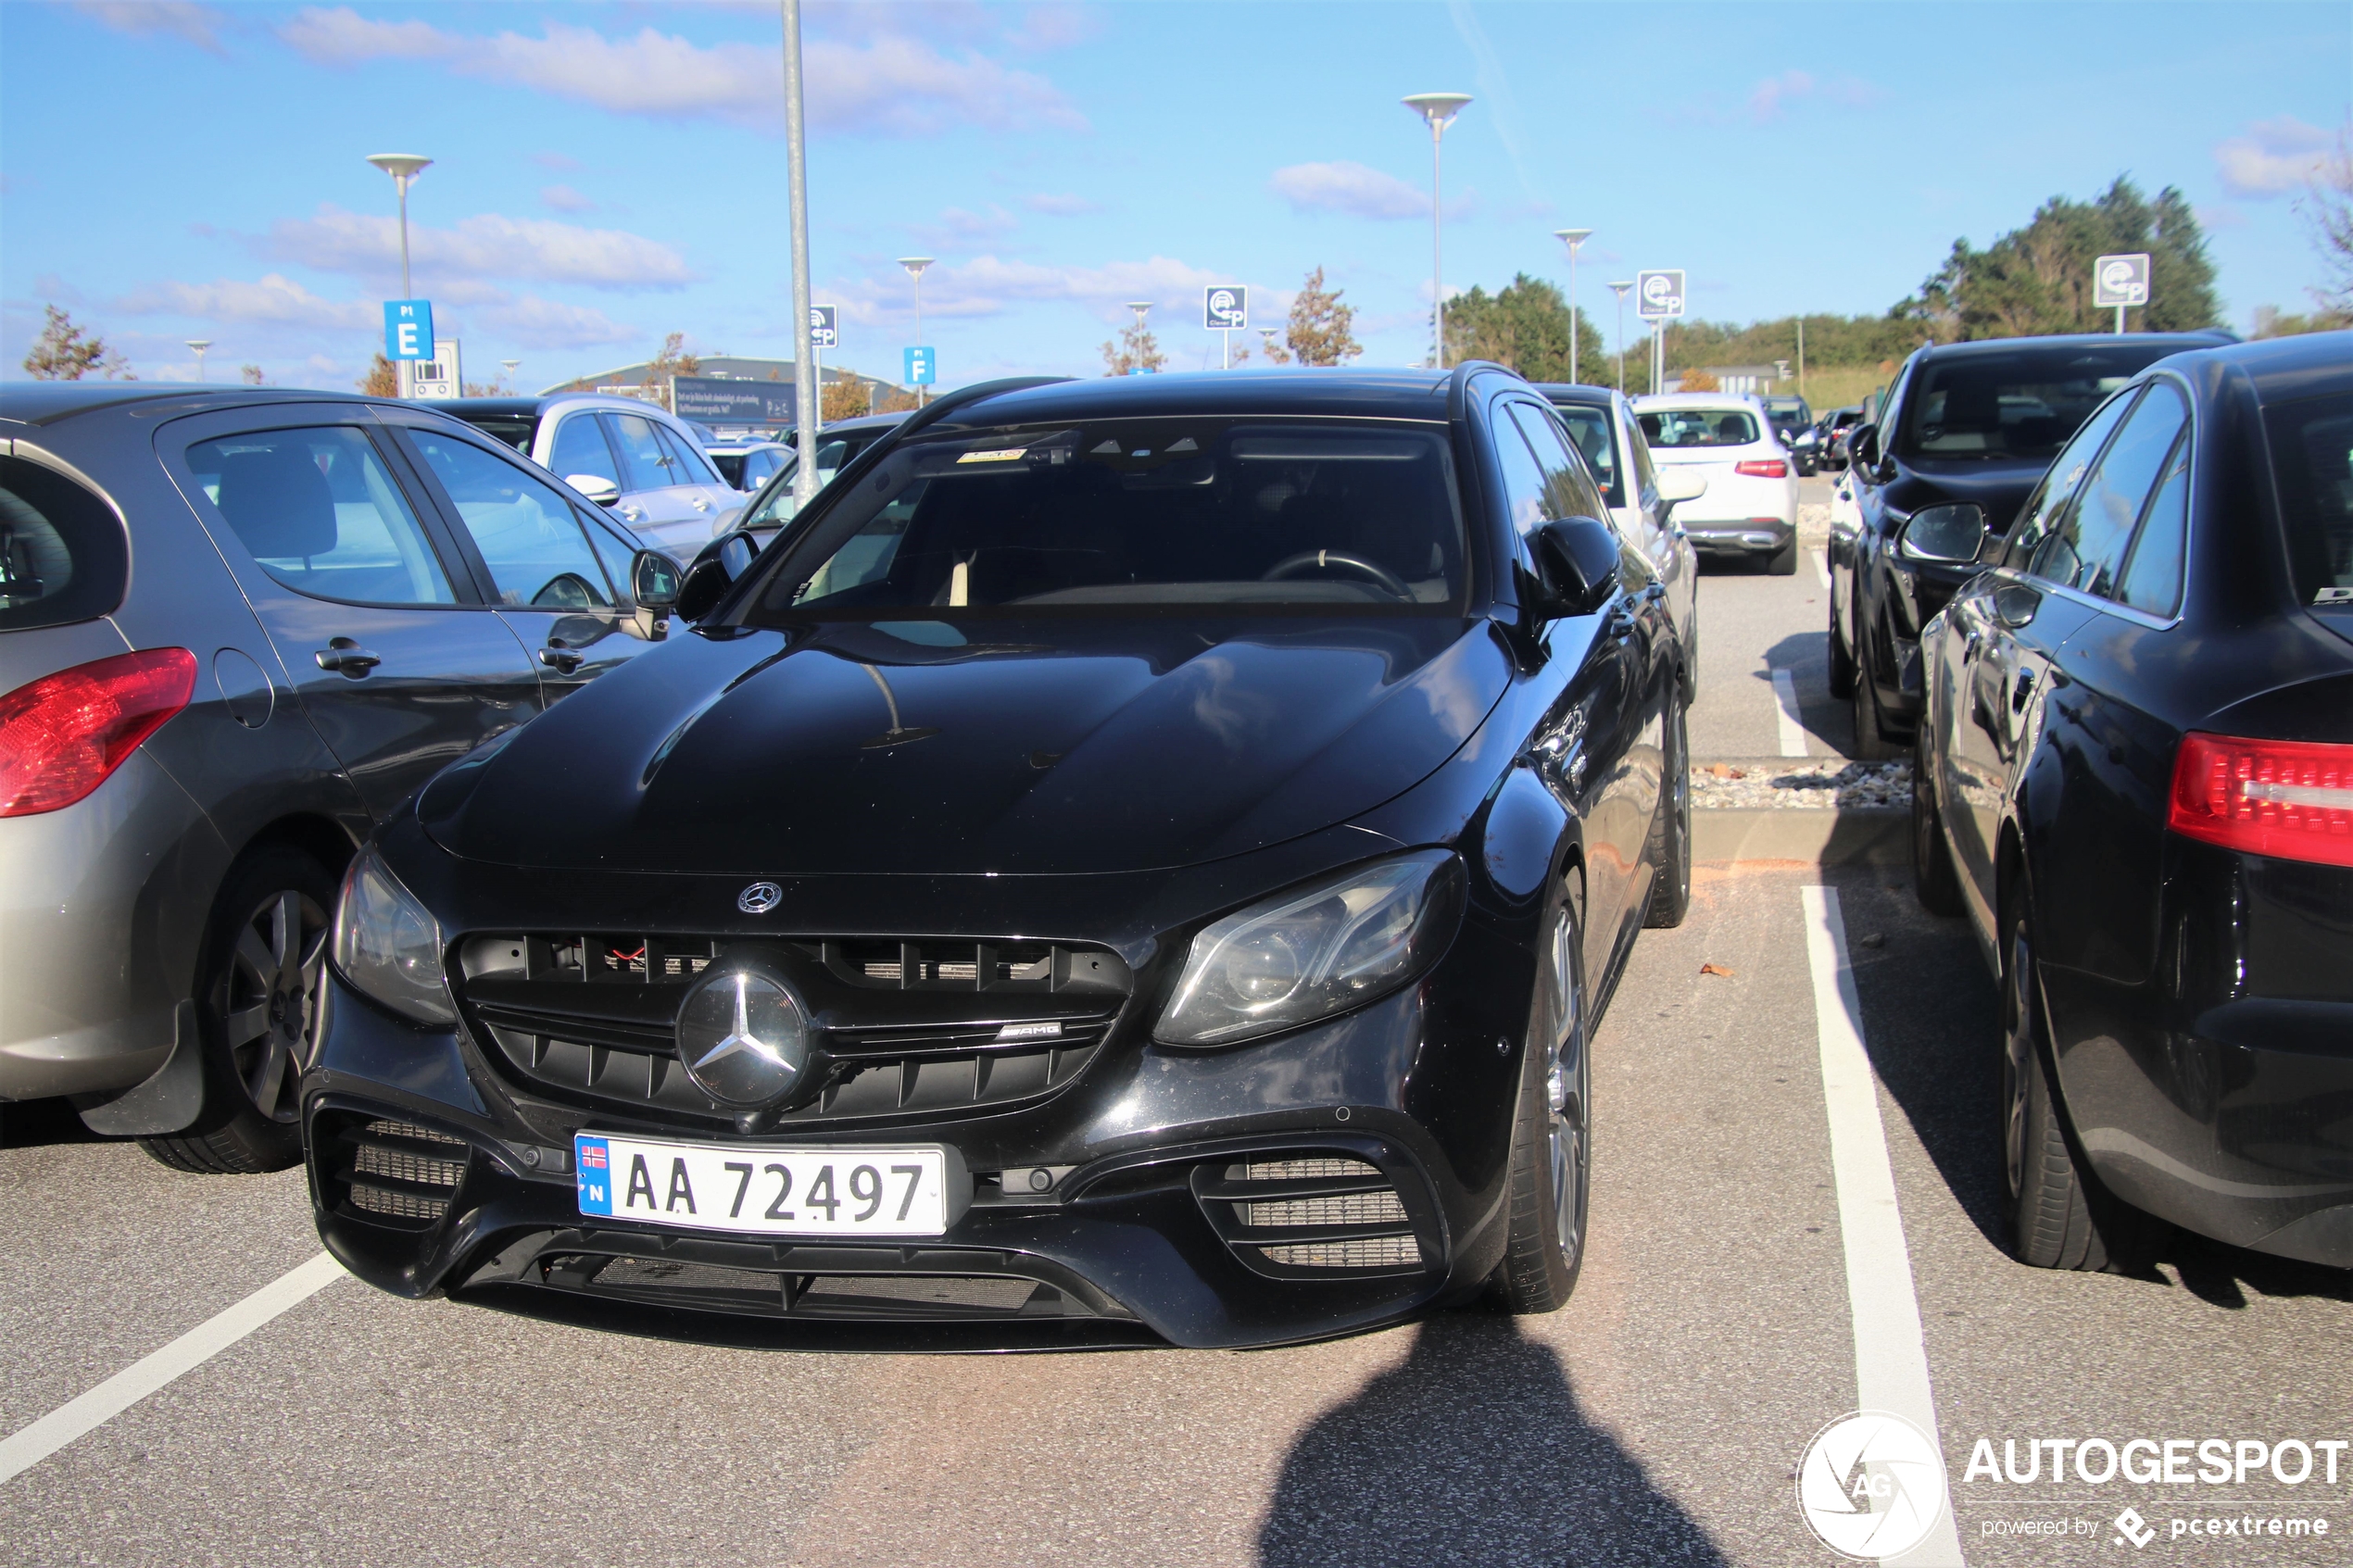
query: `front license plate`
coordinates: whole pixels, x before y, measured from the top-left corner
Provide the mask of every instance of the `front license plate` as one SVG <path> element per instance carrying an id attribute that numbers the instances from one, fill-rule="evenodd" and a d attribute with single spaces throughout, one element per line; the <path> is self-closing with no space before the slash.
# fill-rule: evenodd
<path id="1" fill-rule="evenodd" d="M 795 1148 L 645 1139 L 580 1134 L 573 1140 L 579 1207 L 582 1215 L 759 1236 L 894 1237 L 940 1236 L 969 1200 L 970 1179 L 958 1154 L 940 1146 Z"/>

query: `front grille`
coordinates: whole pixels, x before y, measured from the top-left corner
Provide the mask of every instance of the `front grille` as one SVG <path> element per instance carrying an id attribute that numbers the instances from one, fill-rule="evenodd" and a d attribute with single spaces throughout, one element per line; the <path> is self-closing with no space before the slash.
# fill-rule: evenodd
<path id="1" fill-rule="evenodd" d="M 819 939 L 744 943 L 792 981 L 814 1024 L 818 1066 L 795 1103 L 774 1114 L 774 1125 L 994 1109 L 1051 1094 L 1079 1075 L 1104 1042 L 1133 982 L 1125 964 L 1112 952 L 1040 942 Z M 726 939 L 658 935 L 538 934 L 469 937 L 460 947 L 461 1002 L 496 1061 L 531 1086 L 576 1104 L 654 1111 L 702 1122 L 732 1117 L 694 1085 L 675 1055 L 676 1013 L 694 980 L 731 949 Z"/>
<path id="2" fill-rule="evenodd" d="M 337 1156 L 332 1170 L 342 1189 L 340 1208 L 380 1223 L 398 1223 L 406 1228 L 422 1228 L 441 1220 L 465 1174 L 470 1149 L 464 1140 L 415 1124 L 391 1120 L 376 1120 L 347 1126 L 337 1137 Z"/>
<path id="3" fill-rule="evenodd" d="M 1207 1216 L 1237 1256 L 1259 1272 L 1284 1277 L 1314 1277 L 1345 1273 L 1393 1273 L 1419 1270 L 1424 1257 L 1414 1221 L 1397 1186 L 1382 1170 L 1367 1160 L 1331 1154 L 1277 1160 L 1258 1160 L 1197 1168 L 1192 1186 Z"/>

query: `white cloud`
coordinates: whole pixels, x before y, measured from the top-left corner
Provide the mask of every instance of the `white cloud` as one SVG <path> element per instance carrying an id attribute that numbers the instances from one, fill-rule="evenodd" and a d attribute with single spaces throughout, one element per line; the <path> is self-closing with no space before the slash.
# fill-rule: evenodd
<path id="1" fill-rule="evenodd" d="M 459 74 L 521 86 L 620 114 L 671 119 L 715 119 L 774 133 L 782 132 L 780 52 L 773 46 L 730 42 L 706 47 L 647 26 L 633 37 L 610 38 L 593 29 L 547 20 L 537 38 L 509 31 L 487 37 L 451 31 L 420 20 L 387 22 L 364 18 L 348 7 L 308 7 L 278 30 L 283 42 L 315 64 L 349 67 L 382 59 L 436 62 Z M 902 136 L 934 135 L 963 125 L 1009 131 L 1044 127 L 1084 130 L 1087 122 L 1051 82 L 968 51 L 955 57 L 914 38 L 888 31 L 855 43 L 819 38 L 803 45 L 807 117 L 813 129 Z"/>
<path id="2" fill-rule="evenodd" d="M 2247 135 L 2225 139 L 2212 149 L 2225 192 L 2235 196 L 2256 198 L 2280 195 L 2300 189 L 2329 159 L 2331 137 L 2328 132 L 2285 114 L 2251 125 Z"/>
<path id="3" fill-rule="evenodd" d="M 597 204 L 568 184 L 558 183 L 543 187 L 539 194 L 541 203 L 554 210 L 567 212 L 585 212 L 595 210 Z"/>
<path id="4" fill-rule="evenodd" d="M 534 349 L 564 350 L 636 341 L 644 335 L 636 326 L 615 322 L 598 310 L 526 295 L 517 299 L 477 308 L 472 313 L 478 327 L 497 340 Z"/>
<path id="5" fill-rule="evenodd" d="M 212 320 L 333 331 L 364 331 L 381 322 L 379 308 L 372 304 L 328 300 L 274 271 L 255 282 L 224 279 L 203 284 L 170 281 L 139 289 L 115 302 L 114 308 L 132 315 L 170 314 Z"/>
<path id="6" fill-rule="evenodd" d="M 1270 188 L 1297 210 L 1327 209 L 1378 220 L 1403 220 L 1427 217 L 1430 207 L 1428 196 L 1399 179 L 1353 161 L 1303 163 L 1277 169 L 1270 181 Z"/>
<path id="7" fill-rule="evenodd" d="M 232 22 L 220 8 L 185 0 L 77 0 L 75 9 L 116 31 L 133 36 L 170 35 L 218 56 L 226 53 L 219 36 Z"/>
<path id="8" fill-rule="evenodd" d="M 482 214 L 447 229 L 410 228 L 412 268 L 472 278 L 518 278 L 617 289 L 680 287 L 695 278 L 683 257 L 670 245 L 623 231 L 588 228 L 559 221 Z M 324 204 L 311 219 L 277 220 L 259 246 L 271 256 L 324 270 L 382 277 L 397 268 L 400 228 L 393 216 L 354 214 Z"/>
<path id="9" fill-rule="evenodd" d="M 1028 210 L 1051 216 L 1081 216 L 1093 214 L 1103 210 L 1099 204 L 1074 194 L 1038 193 L 1024 198 L 1024 205 Z"/>

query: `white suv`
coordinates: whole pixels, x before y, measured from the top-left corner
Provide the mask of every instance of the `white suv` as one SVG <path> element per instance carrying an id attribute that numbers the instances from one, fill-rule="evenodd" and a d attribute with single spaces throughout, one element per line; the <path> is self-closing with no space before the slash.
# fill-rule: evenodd
<path id="1" fill-rule="evenodd" d="M 1797 560 L 1798 476 L 1793 454 L 1780 440 L 1760 401 L 1754 396 L 1697 393 L 1642 396 L 1631 400 L 1634 412 L 1661 475 L 1672 469 L 1692 471 L 1707 481 L 1704 495 L 1675 511 L 1692 546 L 1704 553 L 1764 556 L 1772 575 L 1793 575 Z"/>

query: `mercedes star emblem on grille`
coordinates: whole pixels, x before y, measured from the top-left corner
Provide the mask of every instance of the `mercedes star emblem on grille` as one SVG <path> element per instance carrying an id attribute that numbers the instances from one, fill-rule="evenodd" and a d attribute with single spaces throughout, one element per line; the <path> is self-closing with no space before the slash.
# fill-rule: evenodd
<path id="1" fill-rule="evenodd" d="M 737 901 L 738 909 L 743 912 L 755 915 L 764 914 L 777 907 L 782 898 L 782 888 L 773 882 L 761 881 L 749 885 L 739 894 Z"/>
<path id="2" fill-rule="evenodd" d="M 788 1093 L 802 1079 L 810 1056 L 809 1024 L 803 1009 L 788 986 L 753 969 L 732 968 L 714 972 L 697 984 L 681 1007 L 677 1027 L 678 1054 L 689 1078 L 722 1104 L 742 1107 L 767 1105 Z"/>

